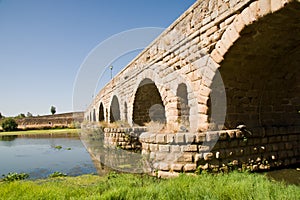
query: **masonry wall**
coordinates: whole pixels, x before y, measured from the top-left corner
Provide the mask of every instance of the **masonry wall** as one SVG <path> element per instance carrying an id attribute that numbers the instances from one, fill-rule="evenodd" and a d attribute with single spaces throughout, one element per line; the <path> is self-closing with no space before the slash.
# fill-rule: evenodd
<path id="1" fill-rule="evenodd" d="M 166 134 L 144 133 L 139 137 L 142 144 L 142 154 L 146 155 L 152 167 L 153 174 L 162 177 L 168 177 L 177 176 L 182 172 L 192 173 L 197 172 L 201 173 L 201 171 L 224 172 L 229 171 L 234 169 L 256 171 L 261 170 L 265 170 L 292 165 L 300 162 L 300 151 L 298 145 L 300 141 L 300 128 L 280 129 L 275 129 L 269 130 L 266 137 L 261 137 L 250 135 L 246 131 L 233 130 L 214 131 L 194 134 L 188 133 Z"/>

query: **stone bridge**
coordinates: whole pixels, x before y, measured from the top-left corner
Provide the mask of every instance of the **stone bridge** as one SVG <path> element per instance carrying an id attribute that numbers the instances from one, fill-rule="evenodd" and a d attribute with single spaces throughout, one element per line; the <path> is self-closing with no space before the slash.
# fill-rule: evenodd
<path id="1" fill-rule="evenodd" d="M 300 163 L 299 135 L 300 128 L 300 0 L 198 0 L 154 41 L 146 48 L 106 85 L 98 94 L 85 112 L 85 120 L 90 121 L 101 121 L 112 122 L 121 120 L 127 122 L 132 126 L 143 126 L 151 121 L 158 121 L 166 124 L 165 130 L 176 132 L 202 133 L 217 130 L 228 130 L 235 129 L 239 125 L 244 125 L 253 133 L 251 137 L 258 138 L 257 145 L 268 144 L 277 144 L 266 150 L 270 152 L 284 151 L 283 159 L 286 164 Z"/>

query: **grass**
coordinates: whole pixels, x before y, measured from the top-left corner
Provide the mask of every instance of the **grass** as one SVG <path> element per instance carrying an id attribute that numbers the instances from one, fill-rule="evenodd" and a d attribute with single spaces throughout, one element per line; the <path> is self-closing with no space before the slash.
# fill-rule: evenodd
<path id="1" fill-rule="evenodd" d="M 165 180 L 144 175 L 120 174 L 112 173 L 106 176 L 102 177 L 91 175 L 85 175 L 77 177 L 67 177 L 51 178 L 42 180 L 30 181 L 0 182 L 0 199 L 148 199 L 227 199 L 236 199 L 240 200 L 247 199 L 298 199 L 300 195 L 300 187 L 293 185 L 286 185 L 283 183 L 271 181 L 264 176 L 255 174 L 233 172 L 228 174 L 221 174 L 215 175 L 209 174 L 205 174 L 198 176 L 191 176 L 183 175 L 177 178 Z"/>
<path id="2" fill-rule="evenodd" d="M 45 130 L 33 130 L 19 131 L 1 132 L 0 131 L 0 136 L 13 135 L 28 135 L 49 134 L 78 134 L 80 130 L 81 129 L 49 129 Z"/>

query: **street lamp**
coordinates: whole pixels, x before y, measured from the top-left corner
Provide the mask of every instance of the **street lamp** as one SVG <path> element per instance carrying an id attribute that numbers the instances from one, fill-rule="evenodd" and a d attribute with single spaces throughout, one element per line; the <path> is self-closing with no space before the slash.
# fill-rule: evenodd
<path id="1" fill-rule="evenodd" d="M 113 66 L 112 65 L 109 67 L 111 71 L 111 80 L 112 78 L 112 72 Z"/>

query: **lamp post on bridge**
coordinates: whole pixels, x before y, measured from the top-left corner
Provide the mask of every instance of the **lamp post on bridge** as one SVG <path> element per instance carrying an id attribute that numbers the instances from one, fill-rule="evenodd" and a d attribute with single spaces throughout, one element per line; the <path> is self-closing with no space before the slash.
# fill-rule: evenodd
<path id="1" fill-rule="evenodd" d="M 112 78 L 112 72 L 113 66 L 112 65 L 108 68 L 110 68 L 111 74 L 111 80 Z"/>

